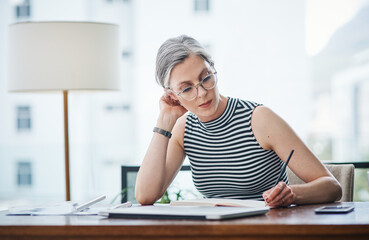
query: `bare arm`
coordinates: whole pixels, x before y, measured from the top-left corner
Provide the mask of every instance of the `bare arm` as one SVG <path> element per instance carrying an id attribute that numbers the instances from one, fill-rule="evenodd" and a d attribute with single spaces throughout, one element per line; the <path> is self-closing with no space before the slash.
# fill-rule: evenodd
<path id="1" fill-rule="evenodd" d="M 136 181 L 135 194 L 138 202 L 145 205 L 152 204 L 163 195 L 166 190 L 179 170 L 185 157 L 183 147 L 183 137 L 185 116 L 179 119 L 187 110 L 179 105 L 171 103 L 166 96 L 163 96 L 160 101 L 160 105 L 161 111 L 156 126 L 167 131 L 172 131 L 172 138 L 169 138 L 157 133 L 153 133 L 152 139 L 138 173 Z"/>
<path id="2" fill-rule="evenodd" d="M 262 147 L 268 150 L 273 149 L 279 157 L 285 161 L 291 149 L 296 150 L 289 163 L 289 168 L 300 178 L 307 183 L 305 184 L 288 186 L 281 182 L 275 187 L 267 191 L 262 195 L 270 206 L 286 206 L 292 203 L 297 204 L 303 204 L 329 202 L 337 200 L 341 198 L 342 192 L 340 185 L 337 181 L 319 160 L 302 141 L 285 121 L 268 108 L 263 106 L 255 108 L 252 118 L 252 126 L 255 136 Z"/>

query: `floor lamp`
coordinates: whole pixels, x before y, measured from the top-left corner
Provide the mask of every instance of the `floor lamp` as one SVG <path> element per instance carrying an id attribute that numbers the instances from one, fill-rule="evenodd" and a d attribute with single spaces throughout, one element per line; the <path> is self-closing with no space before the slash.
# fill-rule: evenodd
<path id="1" fill-rule="evenodd" d="M 62 91 L 64 103 L 64 136 L 65 158 L 66 201 L 70 201 L 69 151 L 68 116 L 68 91 L 75 90 L 119 90 L 119 38 L 117 25 L 92 22 L 24 22 L 9 25 L 9 73 L 8 90 L 11 92 L 23 92 Z"/>

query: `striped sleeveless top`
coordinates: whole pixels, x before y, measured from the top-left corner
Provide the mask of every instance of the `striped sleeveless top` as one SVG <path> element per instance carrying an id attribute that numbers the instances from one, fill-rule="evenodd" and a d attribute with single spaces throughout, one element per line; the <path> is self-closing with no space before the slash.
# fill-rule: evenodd
<path id="1" fill-rule="evenodd" d="M 251 117 L 253 111 L 259 104 L 234 98 L 228 98 L 226 109 L 220 117 L 214 120 L 207 122 L 201 122 L 193 113 L 189 113 L 186 120 L 184 139 L 184 149 L 189 159 L 194 184 L 198 191 L 206 198 L 258 199 L 262 199 L 262 193 L 267 190 L 273 187 L 280 173 L 283 163 L 273 150 L 264 150 L 258 143 L 253 134 L 251 127 Z M 281 179 L 288 184 L 287 172 L 284 172 Z"/>

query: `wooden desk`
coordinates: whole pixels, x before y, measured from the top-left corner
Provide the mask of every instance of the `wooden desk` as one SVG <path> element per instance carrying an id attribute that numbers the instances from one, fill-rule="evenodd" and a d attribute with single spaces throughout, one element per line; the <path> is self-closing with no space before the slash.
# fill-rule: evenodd
<path id="1" fill-rule="evenodd" d="M 296 239 L 300 240 L 307 239 L 351 239 L 369 239 L 369 202 L 342 203 L 355 206 L 355 211 L 347 214 L 321 215 L 316 215 L 313 210 L 321 205 L 298 206 L 285 209 L 272 209 L 267 215 L 221 221 L 155 220 L 108 219 L 97 216 L 34 216 L 6 216 L 4 212 L 0 212 L 0 239 L 127 239 L 213 239 L 274 239 Z M 332 206 L 340 203 L 333 203 Z"/>

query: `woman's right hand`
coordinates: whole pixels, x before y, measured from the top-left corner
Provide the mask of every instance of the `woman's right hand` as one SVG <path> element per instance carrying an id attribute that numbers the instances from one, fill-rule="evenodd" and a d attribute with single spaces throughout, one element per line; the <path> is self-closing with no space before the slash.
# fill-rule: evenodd
<path id="1" fill-rule="evenodd" d="M 159 103 L 161 114 L 163 117 L 168 118 L 175 121 L 187 112 L 187 109 L 186 109 L 176 100 L 171 97 L 168 93 L 169 92 L 165 92 L 160 99 Z"/>

